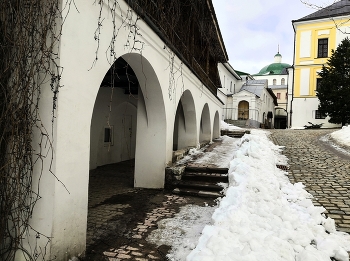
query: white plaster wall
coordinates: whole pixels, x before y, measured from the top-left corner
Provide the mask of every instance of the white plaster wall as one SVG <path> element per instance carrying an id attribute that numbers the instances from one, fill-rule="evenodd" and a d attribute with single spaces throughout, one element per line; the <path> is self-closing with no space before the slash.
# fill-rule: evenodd
<path id="1" fill-rule="evenodd" d="M 63 72 L 61 82 L 63 86 L 60 90 L 58 99 L 56 124 L 54 144 L 54 162 L 51 168 L 58 180 L 48 177 L 47 186 L 43 186 L 42 194 L 43 198 L 38 206 L 46 209 L 37 208 L 33 216 L 39 218 L 32 222 L 37 225 L 38 231 L 47 231 L 47 236 L 52 238 L 49 252 L 50 257 L 59 260 L 66 260 L 85 251 L 88 195 L 90 148 L 90 132 L 93 109 L 102 79 L 113 62 L 107 60 L 105 54 L 111 39 L 112 25 L 108 11 L 104 9 L 102 14 L 105 18 L 101 30 L 97 63 L 91 68 L 94 60 L 97 47 L 97 42 L 93 39 L 97 24 L 100 7 L 96 4 L 88 4 L 82 0 L 76 0 L 75 4 L 79 12 L 75 8 L 71 8 L 63 27 L 60 51 L 60 62 L 63 68 Z M 137 114 L 137 126 L 142 132 L 137 131 L 136 140 L 135 186 L 161 188 L 164 183 L 164 169 L 167 162 L 171 161 L 175 113 L 179 99 L 185 90 L 190 90 L 195 100 L 195 109 L 197 132 L 198 134 L 202 110 L 205 104 L 208 104 L 210 123 L 214 122 L 215 113 L 220 110 L 221 104 L 215 96 L 210 93 L 186 66 L 182 66 L 182 81 L 178 81 L 175 86 L 169 86 L 169 55 L 168 50 L 163 48 L 164 44 L 142 21 L 138 21 L 142 34 L 141 40 L 145 43 L 142 60 L 140 54 L 126 54 L 130 52 L 125 46 L 128 29 L 123 27 L 119 32 L 116 42 L 115 51 L 118 57 L 123 56 L 133 69 L 139 80 L 140 86 Z M 51 111 L 51 103 L 42 107 L 42 115 L 47 114 Z M 51 100 L 51 93 L 43 95 L 43 100 Z M 180 68 L 180 61 L 175 59 L 175 67 Z M 124 2 L 120 1 L 121 9 L 126 10 Z M 47 164 L 45 172 L 49 172 Z M 196 142 L 200 140 L 197 134 Z M 63 12 L 64 17 L 68 9 Z M 153 149 L 150 154 L 149 148 Z"/>
<path id="2" fill-rule="evenodd" d="M 254 76 L 254 79 L 259 80 L 268 80 L 268 86 L 273 86 L 273 80 L 276 79 L 276 85 L 281 85 L 281 81 L 283 77 L 285 80 L 285 85 L 287 85 L 288 79 L 288 75 L 279 75 L 275 74 L 277 75 L 268 75 L 258 76 Z"/>
<path id="3" fill-rule="evenodd" d="M 239 83 L 243 81 L 242 80 L 238 80 L 237 78 L 233 76 L 231 72 L 227 70 L 225 66 L 223 64 L 219 63 L 218 66 L 219 75 L 222 87 L 223 88 L 220 88 L 221 91 L 226 94 L 231 94 L 235 93 L 239 91 L 242 84 Z M 231 86 L 231 82 L 232 84 L 232 89 Z"/>
<path id="4" fill-rule="evenodd" d="M 349 28 L 349 23 L 348 21 L 347 25 L 340 26 L 336 32 L 336 45 L 334 48 L 330 47 L 335 50 L 341 42 L 344 39 L 349 36 L 350 31 Z"/>
<path id="5" fill-rule="evenodd" d="M 237 110 L 234 111 L 234 120 L 238 120 L 238 106 L 241 101 L 247 101 L 249 104 L 249 119 L 258 120 L 259 113 L 256 111 L 258 110 L 256 100 L 256 96 L 253 94 L 246 91 L 242 91 L 234 95 L 233 100 L 233 107 L 236 108 L 237 108 Z"/>
<path id="6" fill-rule="evenodd" d="M 315 112 L 318 108 L 318 104 L 319 104 L 318 98 L 314 97 L 316 98 L 294 98 L 293 101 L 292 127 L 293 128 L 301 128 L 306 125 L 310 125 L 307 123 L 310 122 L 314 124 L 318 124 L 323 123 L 323 128 L 328 128 L 339 127 L 340 125 L 328 123 L 328 119 L 315 119 Z M 303 115 L 303 117 L 297 117 L 297 115 Z"/>
<path id="7" fill-rule="evenodd" d="M 311 56 L 311 45 L 312 33 L 309 29 L 309 31 L 302 31 L 300 35 L 300 46 L 303 46 L 303 48 L 300 48 L 300 53 L 299 57 L 302 58 L 312 57 Z"/>
<path id="8" fill-rule="evenodd" d="M 305 68 L 300 70 L 300 95 L 310 95 L 310 70 L 309 68 Z"/>
<path id="9" fill-rule="evenodd" d="M 137 96 L 133 96 L 125 95 L 123 89 L 114 87 L 112 95 L 112 88 L 104 87 L 99 89 L 94 108 L 91 124 L 90 147 L 90 169 L 94 169 L 98 166 L 114 163 L 135 158 L 136 136 L 137 104 Z M 109 146 L 104 143 L 104 128 L 111 125 L 113 129 L 113 145 Z M 129 126 L 133 129 L 128 130 Z M 131 130 L 131 138 L 129 132 Z M 128 122 L 129 119 L 132 122 Z"/>

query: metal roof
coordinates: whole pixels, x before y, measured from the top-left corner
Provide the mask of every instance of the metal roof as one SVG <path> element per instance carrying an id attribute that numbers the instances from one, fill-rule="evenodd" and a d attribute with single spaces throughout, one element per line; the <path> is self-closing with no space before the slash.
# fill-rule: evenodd
<path id="1" fill-rule="evenodd" d="M 341 0 L 331 5 L 321 9 L 311 14 L 301 18 L 297 20 L 293 20 L 293 22 L 298 22 L 311 20 L 315 20 L 325 18 L 335 17 L 339 16 L 348 15 L 350 14 L 350 0 Z"/>
<path id="2" fill-rule="evenodd" d="M 272 89 L 272 90 L 279 89 L 287 89 L 288 86 L 286 85 L 269 85 L 268 87 Z"/>
<path id="3" fill-rule="evenodd" d="M 286 68 L 292 67 L 291 66 L 291 65 L 284 63 L 272 63 L 262 68 L 258 74 L 254 74 L 257 75 L 271 75 L 275 74 L 278 75 L 287 74 L 287 72 Z"/>
<path id="4" fill-rule="evenodd" d="M 247 91 L 254 94 L 259 97 L 261 97 L 263 93 L 264 88 L 268 87 L 267 86 L 267 80 L 249 80 L 241 87 L 240 91 Z"/>

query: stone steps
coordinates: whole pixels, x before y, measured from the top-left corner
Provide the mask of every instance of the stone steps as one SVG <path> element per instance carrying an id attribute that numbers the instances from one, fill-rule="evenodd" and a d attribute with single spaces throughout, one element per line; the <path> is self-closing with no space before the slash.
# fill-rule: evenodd
<path id="1" fill-rule="evenodd" d="M 181 176 L 181 180 L 176 183 L 176 187 L 173 191 L 174 194 L 191 195 L 193 196 L 217 198 L 223 195 L 219 192 L 224 188 L 217 183 L 228 183 L 228 168 L 222 168 L 208 167 L 204 166 L 202 167 L 186 167 L 184 172 Z"/>
<path id="2" fill-rule="evenodd" d="M 246 134 L 250 134 L 250 131 L 248 130 L 236 130 L 234 131 L 230 130 L 221 130 L 221 136 L 226 135 L 230 137 L 236 138 L 240 138 Z"/>

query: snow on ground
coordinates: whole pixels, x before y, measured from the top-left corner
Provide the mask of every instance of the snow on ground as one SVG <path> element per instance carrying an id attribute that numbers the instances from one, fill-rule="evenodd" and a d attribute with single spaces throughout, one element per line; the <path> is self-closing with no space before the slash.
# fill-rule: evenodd
<path id="1" fill-rule="evenodd" d="M 242 128 L 235 126 L 231 124 L 229 124 L 223 121 L 221 121 L 220 126 L 221 124 L 220 128 L 223 130 L 243 130 Z"/>
<path id="2" fill-rule="evenodd" d="M 343 128 L 337 131 L 335 131 L 320 138 L 320 140 L 326 143 L 327 143 L 335 149 L 346 155 L 350 155 L 349 146 L 350 148 L 350 126 L 344 126 Z"/>
<path id="3" fill-rule="evenodd" d="M 269 261 L 273 260 L 322 261 L 331 260 L 348 261 L 349 257 L 347 251 L 350 251 L 350 238 L 348 234 L 336 231 L 334 220 L 323 215 L 325 208 L 314 206 L 311 200 L 312 196 L 306 191 L 301 183 L 291 184 L 288 179 L 285 172 L 277 168 L 276 164 L 287 165 L 287 160 L 281 153 L 282 148 L 273 144 L 263 130 L 251 130 L 252 134 L 246 135 L 239 140 L 239 147 L 233 145 L 229 171 L 229 186 L 212 215 L 212 209 L 203 208 L 198 216 L 194 214 L 198 209 L 193 212 L 194 218 L 190 221 L 185 217 L 192 208 L 184 209 L 176 217 L 176 225 L 165 225 L 172 220 L 163 222 L 163 236 L 157 236 L 160 238 L 169 237 L 174 227 L 182 233 L 184 237 L 176 237 L 176 242 L 170 243 L 173 247 L 168 260 L 181 260 L 194 261 L 220 261 L 236 260 L 245 261 Z M 198 229 L 204 226 L 201 236 L 198 238 Z M 228 147 L 224 150 L 229 154 Z M 197 246 L 190 252 L 194 245 Z"/>
<path id="4" fill-rule="evenodd" d="M 194 157 L 198 157 L 199 158 L 192 163 L 199 163 L 214 164 L 219 167 L 229 167 L 229 164 L 233 157 L 235 151 L 238 147 L 239 140 L 231 138 L 227 136 L 223 136 L 220 138 L 222 142 L 220 146 L 216 147 L 210 152 L 204 152 L 205 148 L 199 149 L 194 148 L 190 150 L 188 154 L 182 159 L 177 162 L 177 164 L 181 165 L 186 163 Z"/>
<path id="5" fill-rule="evenodd" d="M 179 261 L 186 260 L 186 256 L 196 247 L 198 240 L 205 225 L 211 224 L 211 217 L 216 207 L 189 205 L 181 208 L 181 210 L 174 218 L 164 219 L 157 223 L 158 229 L 152 232 L 146 240 L 159 246 L 163 244 L 173 247 L 168 255 L 168 260 Z"/>
<path id="6" fill-rule="evenodd" d="M 350 146 L 350 126 L 345 126 L 341 129 L 339 130 L 332 133 L 331 132 L 331 137 L 341 144 L 343 145 Z"/>

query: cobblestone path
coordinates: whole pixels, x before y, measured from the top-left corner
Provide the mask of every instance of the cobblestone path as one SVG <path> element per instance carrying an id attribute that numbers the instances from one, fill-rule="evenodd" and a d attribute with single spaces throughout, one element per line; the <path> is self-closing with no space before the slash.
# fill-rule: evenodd
<path id="1" fill-rule="evenodd" d="M 330 130 L 318 129 L 316 130 L 272 130 L 271 138 L 277 145 L 285 146 L 284 153 L 289 159 L 289 178 L 292 183 L 301 182 L 305 185 L 305 189 L 314 196 L 314 205 L 320 205 L 327 209 L 326 214 L 335 220 L 337 230 L 350 233 L 350 157 L 335 150 L 325 142 L 319 140 L 335 130 Z"/>

